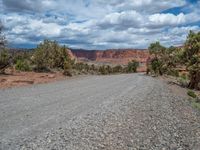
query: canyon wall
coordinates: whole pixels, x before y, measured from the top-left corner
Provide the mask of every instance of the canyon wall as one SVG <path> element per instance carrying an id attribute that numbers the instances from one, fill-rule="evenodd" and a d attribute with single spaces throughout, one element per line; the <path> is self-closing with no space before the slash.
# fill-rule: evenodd
<path id="1" fill-rule="evenodd" d="M 140 64 L 140 68 L 139 66 L 138 71 L 145 71 L 146 69 L 146 64 L 147 60 L 149 57 L 149 53 L 147 50 L 143 49 L 117 49 L 101 50 L 89 50 L 77 49 L 73 49 L 75 50 L 71 50 L 74 56 L 80 61 L 91 61 L 99 63 L 106 63 L 116 65 L 127 65 L 129 61 L 135 60 L 139 62 Z"/>
<path id="2" fill-rule="evenodd" d="M 147 60 L 149 56 L 149 52 L 147 50 L 131 49 L 126 49 L 108 50 L 103 51 L 97 50 L 84 50 L 80 49 L 82 50 L 71 50 L 74 56 L 81 60 L 88 60 L 100 62 L 107 62 L 109 63 L 126 65 L 129 61 L 134 60 L 135 60 L 142 63 L 146 63 Z"/>

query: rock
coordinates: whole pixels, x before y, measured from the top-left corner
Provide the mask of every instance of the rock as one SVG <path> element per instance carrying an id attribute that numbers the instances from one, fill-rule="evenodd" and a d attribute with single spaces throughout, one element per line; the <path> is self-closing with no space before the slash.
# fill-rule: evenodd
<path id="1" fill-rule="evenodd" d="M 6 82 L 8 80 L 4 79 L 0 79 L 0 82 Z"/>
<path id="2" fill-rule="evenodd" d="M 89 51 L 91 50 L 71 50 L 71 51 L 75 57 L 77 57 L 78 60 L 84 61 L 84 60 L 86 61 L 91 60 L 89 61 L 94 61 L 102 63 L 108 63 L 122 65 L 127 65 L 129 61 L 135 60 L 143 64 L 143 66 L 139 67 L 138 70 L 142 71 L 146 71 L 146 64 L 149 57 L 149 52 L 146 50 L 128 49 L 120 49 L 116 50 L 107 50 L 103 51 L 97 50 Z"/>
<path id="3" fill-rule="evenodd" d="M 55 74 L 51 74 L 47 76 L 50 78 L 55 78 Z"/>
<path id="4" fill-rule="evenodd" d="M 171 144 L 170 146 L 170 150 L 177 150 L 177 145 L 175 144 Z"/>

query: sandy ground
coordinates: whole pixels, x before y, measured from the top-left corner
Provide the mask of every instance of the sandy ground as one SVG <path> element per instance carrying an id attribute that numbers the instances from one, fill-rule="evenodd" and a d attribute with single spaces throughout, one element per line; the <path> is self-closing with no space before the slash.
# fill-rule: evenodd
<path id="1" fill-rule="evenodd" d="M 187 93 L 189 89 L 187 88 L 181 87 L 177 81 L 178 80 L 174 77 L 166 76 L 161 76 L 157 78 L 160 80 L 161 80 L 166 83 L 171 91 L 171 92 L 175 93 L 175 94 L 180 96 L 184 98 L 188 98 L 189 96 L 188 97 Z M 198 91 L 194 90 L 194 91 L 200 98 L 200 91 Z"/>
<path id="2" fill-rule="evenodd" d="M 61 80 L 67 78 L 61 72 L 49 73 L 45 73 L 27 72 L 15 72 L 11 74 L 1 75 L 0 76 L 0 89 L 3 89 L 13 87 L 17 87 L 29 85 L 36 84 L 46 83 Z"/>

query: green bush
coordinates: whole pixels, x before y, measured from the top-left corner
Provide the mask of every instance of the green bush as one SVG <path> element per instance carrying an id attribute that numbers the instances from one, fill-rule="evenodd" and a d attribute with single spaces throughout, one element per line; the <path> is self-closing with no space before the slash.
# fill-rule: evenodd
<path id="1" fill-rule="evenodd" d="M 113 67 L 113 73 L 122 73 L 123 71 L 123 67 L 120 65 L 116 65 L 118 66 Z"/>
<path id="2" fill-rule="evenodd" d="M 77 62 L 79 63 L 75 63 L 73 66 L 73 69 L 75 69 L 79 71 L 86 71 L 87 69 L 87 72 L 90 68 L 89 65 L 82 62 Z"/>
<path id="3" fill-rule="evenodd" d="M 99 68 L 99 73 L 103 75 L 104 75 L 108 74 L 108 70 L 107 72 L 105 65 L 101 66 Z"/>
<path id="4" fill-rule="evenodd" d="M 180 77 L 178 79 L 178 84 L 179 82 L 180 86 L 185 87 L 187 87 L 189 83 L 187 79 Z"/>
<path id="5" fill-rule="evenodd" d="M 0 50 L 0 73 L 4 73 L 4 70 L 10 65 L 9 61 L 10 55 L 6 49 L 1 50 L 3 51 Z"/>
<path id="6" fill-rule="evenodd" d="M 113 68 L 111 66 L 107 65 L 106 68 L 105 68 L 108 74 L 112 74 L 113 72 Z"/>
<path id="7" fill-rule="evenodd" d="M 28 64 L 27 60 L 23 60 L 19 59 L 20 60 L 17 60 L 15 67 L 16 70 L 23 71 L 31 71 L 31 69 L 29 63 Z"/>
<path id="8" fill-rule="evenodd" d="M 197 98 L 197 96 L 194 91 L 190 90 L 186 93 L 191 97 L 193 98 Z"/>
<path id="9" fill-rule="evenodd" d="M 139 63 L 137 61 L 133 60 L 134 61 L 129 62 L 127 68 L 127 73 L 133 73 L 137 72 L 137 67 L 138 69 Z"/>
<path id="10" fill-rule="evenodd" d="M 152 43 L 149 47 L 149 51 L 151 55 L 151 58 L 149 63 L 148 66 L 147 75 L 149 72 L 156 75 L 161 75 L 165 74 L 178 77 L 179 72 L 175 70 L 176 67 L 178 62 L 179 62 L 179 52 L 178 48 L 174 47 L 165 48 L 164 46 L 160 45 L 159 41 L 154 43 Z"/>
<path id="11" fill-rule="evenodd" d="M 185 43 L 184 46 L 184 50 L 182 54 L 183 65 L 184 63 L 187 67 L 187 69 L 189 72 L 190 84 L 189 82 L 188 88 L 200 90 L 199 83 L 200 85 L 200 32 L 196 32 L 190 31 L 190 33 L 189 33 Z"/>
<path id="12" fill-rule="evenodd" d="M 198 102 L 192 101 L 192 105 L 193 107 L 198 109 L 200 112 L 200 103 Z"/>
<path id="13" fill-rule="evenodd" d="M 68 50 L 65 46 L 63 47 L 59 46 L 59 44 L 55 41 L 44 40 L 44 42 L 39 45 L 34 53 L 33 57 L 33 61 L 35 65 L 35 69 L 39 71 L 47 70 L 55 68 L 59 68 L 64 69 L 65 62 L 67 61 L 71 63 L 72 63 L 72 59 L 71 61 L 68 51 Z"/>
<path id="14" fill-rule="evenodd" d="M 188 76 L 185 74 L 181 74 L 180 77 L 186 80 L 188 79 Z"/>
<path id="15" fill-rule="evenodd" d="M 12 52 L 12 61 L 15 65 L 16 64 L 18 60 L 26 60 L 31 61 L 31 56 L 33 55 L 33 51 L 29 50 L 31 51 L 19 51 L 15 50 L 17 51 Z"/>
<path id="16" fill-rule="evenodd" d="M 162 61 L 156 58 L 152 60 L 151 63 L 151 69 L 154 74 L 159 75 L 163 75 L 163 72 L 166 71 L 163 67 L 163 65 Z"/>
<path id="17" fill-rule="evenodd" d="M 196 101 L 196 103 L 200 103 L 200 97 L 197 96 L 195 103 Z"/>
<path id="18" fill-rule="evenodd" d="M 174 76 L 175 77 L 179 77 L 179 71 L 174 69 L 168 69 L 167 71 L 167 75 Z"/>
<path id="19" fill-rule="evenodd" d="M 72 66 L 70 62 L 66 61 L 64 63 L 64 73 L 63 74 L 67 76 L 72 76 Z"/>
<path id="20" fill-rule="evenodd" d="M 5 45 L 6 47 L 6 39 L 4 35 L 2 33 L 4 27 L 3 26 L 2 22 L 0 20 L 0 73 L 4 73 L 5 70 L 10 64 L 9 60 L 10 56 L 9 52 L 7 51 Z"/>

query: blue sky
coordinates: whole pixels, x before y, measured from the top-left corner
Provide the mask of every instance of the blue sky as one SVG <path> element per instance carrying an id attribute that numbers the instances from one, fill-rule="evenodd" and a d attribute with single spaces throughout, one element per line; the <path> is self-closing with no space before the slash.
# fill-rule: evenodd
<path id="1" fill-rule="evenodd" d="M 98 49 L 121 48 L 147 48 L 151 42 L 160 41 L 164 46 L 179 45 L 183 45 L 187 35 L 190 30 L 196 31 L 200 31 L 200 1 L 196 0 L 116 0 L 25 0 L 21 1 L 13 0 L 0 0 L 0 19 L 6 28 L 4 32 L 8 40 L 10 47 L 23 47 L 32 48 L 45 39 L 55 40 L 72 48 Z"/>

